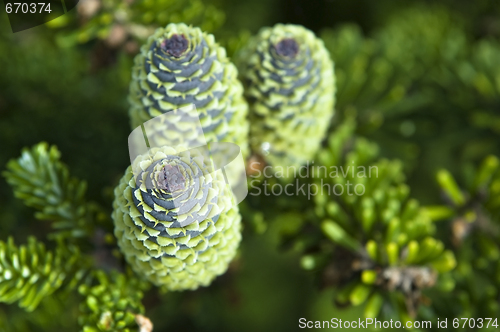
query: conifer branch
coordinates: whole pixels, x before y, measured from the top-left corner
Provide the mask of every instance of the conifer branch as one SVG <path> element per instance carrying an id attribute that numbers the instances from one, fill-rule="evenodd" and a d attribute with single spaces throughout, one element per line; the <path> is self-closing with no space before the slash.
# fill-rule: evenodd
<path id="1" fill-rule="evenodd" d="M 147 317 L 143 316 L 144 312 L 144 308 L 141 302 L 143 295 L 143 291 L 149 288 L 147 284 L 137 279 L 129 274 L 124 274 L 112 271 L 109 275 L 100 270 L 94 272 L 95 280 L 95 285 L 81 285 L 78 292 L 86 298 L 80 305 L 81 313 L 79 319 L 80 324 L 85 332 L 116 331 L 125 332 L 138 331 L 152 331 L 152 324 L 148 330 Z"/>
<path id="2" fill-rule="evenodd" d="M 86 182 L 70 176 L 68 169 L 60 160 L 60 153 L 56 147 L 43 142 L 36 145 L 30 149 L 24 149 L 20 158 L 8 162 L 7 171 L 3 173 L 7 181 L 13 188 L 16 197 L 22 199 L 27 206 L 37 209 L 35 215 L 38 219 L 51 221 L 55 237 L 82 237 L 91 235 L 97 218 L 103 218 L 102 213 L 97 204 L 86 201 L 85 196 L 87 186 Z"/>
<path id="3" fill-rule="evenodd" d="M 65 285 L 71 288 L 84 276 L 88 263 L 83 259 L 76 247 L 59 244 L 54 251 L 46 250 L 45 245 L 30 236 L 26 245 L 16 246 L 11 236 L 6 242 L 0 241 L 0 302 L 8 303 L 19 302 L 19 306 L 28 311 L 33 311 L 43 299 Z"/>

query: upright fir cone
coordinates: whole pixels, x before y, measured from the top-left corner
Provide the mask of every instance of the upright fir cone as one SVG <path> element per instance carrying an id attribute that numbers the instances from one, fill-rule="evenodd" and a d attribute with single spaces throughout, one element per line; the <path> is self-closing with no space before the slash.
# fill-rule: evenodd
<path id="1" fill-rule="evenodd" d="M 243 97 L 243 88 L 237 77 L 237 69 L 228 59 L 225 49 L 216 43 L 213 35 L 202 32 L 199 28 L 190 27 L 184 24 L 170 24 L 165 28 L 157 29 L 142 47 L 134 62 L 129 98 L 130 108 L 129 113 L 132 127 L 135 128 L 154 117 L 191 104 L 195 105 L 200 115 L 200 120 L 207 142 L 223 141 L 236 143 L 242 149 L 243 157 L 247 155 L 248 126 L 247 117 L 248 107 Z M 180 121 L 174 124 L 177 132 L 181 132 L 184 124 Z M 168 130 L 163 133 L 168 136 Z"/>
<path id="2" fill-rule="evenodd" d="M 225 272 L 230 262 L 234 257 L 241 238 L 240 229 L 240 216 L 237 206 L 233 204 L 231 190 L 225 181 L 221 170 L 212 171 L 210 160 L 195 149 L 179 153 L 171 147 L 151 148 L 148 154 L 138 156 L 132 165 L 126 171 L 115 191 L 114 209 L 113 216 L 118 244 L 126 259 L 136 273 L 145 277 L 157 286 L 162 286 L 169 290 L 195 289 L 201 286 L 206 286 L 217 276 Z"/>
<path id="3" fill-rule="evenodd" d="M 333 114 L 335 83 L 332 60 L 322 41 L 310 31 L 301 26 L 279 24 L 271 28 L 264 28 L 251 40 L 246 48 L 241 51 L 239 59 L 241 77 L 245 87 L 245 94 L 250 104 L 250 143 L 253 151 L 263 156 L 269 164 L 276 166 L 298 166 L 305 163 L 315 155 L 326 132 Z"/>

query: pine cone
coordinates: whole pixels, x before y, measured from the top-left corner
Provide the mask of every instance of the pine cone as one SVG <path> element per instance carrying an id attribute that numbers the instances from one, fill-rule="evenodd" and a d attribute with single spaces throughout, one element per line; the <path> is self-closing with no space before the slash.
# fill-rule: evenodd
<path id="1" fill-rule="evenodd" d="M 216 43 L 213 35 L 202 32 L 199 28 L 188 27 L 184 24 L 170 24 L 165 28 L 160 28 L 149 38 L 135 59 L 130 87 L 130 112 L 131 124 L 134 129 L 155 116 L 192 104 L 196 105 L 207 143 L 223 141 L 236 143 L 242 150 L 244 157 L 247 153 L 248 123 L 246 119 L 248 107 L 243 97 L 243 88 L 237 77 L 236 67 L 227 58 L 225 49 Z M 178 132 L 182 131 L 183 122 L 175 123 Z"/>
<path id="2" fill-rule="evenodd" d="M 170 147 L 152 148 L 149 154 L 138 156 L 128 169 L 115 190 L 115 196 L 113 218 L 115 222 L 115 234 L 118 239 L 118 243 L 127 260 L 137 274 L 143 275 L 157 286 L 163 286 L 169 290 L 195 289 L 201 286 L 206 286 L 218 275 L 224 273 L 235 254 L 241 238 L 240 229 L 240 216 L 237 206 L 233 203 L 230 188 L 225 182 L 221 171 L 210 171 L 210 160 L 197 150 L 192 150 L 179 153 Z"/>
<path id="3" fill-rule="evenodd" d="M 250 103 L 251 137 L 250 143 L 253 150 L 264 156 L 269 163 L 275 166 L 301 165 L 314 156 L 329 125 L 333 112 L 335 86 L 334 81 L 333 64 L 323 42 L 310 31 L 300 26 L 279 24 L 272 28 L 263 28 L 240 54 L 241 74 L 246 96 Z"/>

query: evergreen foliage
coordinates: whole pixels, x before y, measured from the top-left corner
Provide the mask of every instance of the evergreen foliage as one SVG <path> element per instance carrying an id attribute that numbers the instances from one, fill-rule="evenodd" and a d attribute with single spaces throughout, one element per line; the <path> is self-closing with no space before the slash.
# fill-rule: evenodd
<path id="1" fill-rule="evenodd" d="M 76 237 L 89 236 L 92 232 L 93 221 L 99 211 L 97 206 L 86 201 L 84 196 L 87 188 L 86 182 L 70 177 L 67 167 L 60 160 L 60 153 L 55 146 L 49 147 L 47 143 L 40 143 L 30 150 L 24 149 L 20 159 L 12 160 L 7 164 L 7 170 L 4 174 L 8 182 L 13 188 L 16 197 L 23 200 L 25 204 L 38 210 L 35 215 L 38 219 L 51 221 L 56 236 L 69 238 Z"/>
<path id="2" fill-rule="evenodd" d="M 500 310 L 498 299 L 499 294 L 498 285 L 500 281 L 500 267 L 499 262 L 500 252 L 499 241 L 500 231 L 498 219 L 500 211 L 500 203 L 498 194 L 500 189 L 500 162 L 497 157 L 490 155 L 484 159 L 478 167 L 469 171 L 460 185 L 447 170 L 440 170 L 437 176 L 437 180 L 446 200 L 447 205 L 440 205 L 429 207 L 431 214 L 435 220 L 449 220 L 446 229 L 448 234 L 447 239 L 456 254 L 459 264 L 451 273 L 451 280 L 456 283 L 455 290 L 458 296 L 458 301 L 452 302 L 445 298 L 437 299 L 447 304 L 436 307 L 438 315 L 448 315 L 454 312 L 461 312 L 464 317 L 472 317 L 479 318 L 485 315 L 495 317 Z M 497 326 L 492 326 L 491 330 L 495 330 Z"/>
<path id="3" fill-rule="evenodd" d="M 33 237 L 29 237 L 27 245 L 16 246 L 11 236 L 6 242 L 0 241 L 0 301 L 7 303 L 19 302 L 19 306 L 28 311 L 32 311 L 37 307 L 41 300 L 50 295 L 65 284 L 71 289 L 84 275 L 86 266 L 76 247 L 59 244 L 54 251 L 47 251 L 43 243 L 39 242 Z"/>
<path id="4" fill-rule="evenodd" d="M 336 286 L 339 290 L 334 301 L 340 304 L 364 305 L 365 317 L 400 317 L 405 320 L 415 319 L 421 291 L 438 283 L 438 274 L 450 271 L 457 265 L 452 251 L 445 249 L 445 245 L 435 237 L 435 226 L 428 214 L 410 194 L 400 162 L 379 158 L 379 146 L 361 137 L 354 136 L 355 120 L 350 116 L 329 135 L 327 148 L 321 150 L 318 160 L 321 164 L 311 167 L 319 193 L 315 198 L 314 217 L 292 236 L 298 243 L 295 247 L 302 251 L 301 265 L 304 269 L 320 272 L 320 278 L 325 286 Z M 361 196 L 360 187 L 364 192 Z"/>
<path id="5" fill-rule="evenodd" d="M 6 185 L 0 183 L 0 331 L 152 331 L 176 330 L 241 331 L 297 329 L 298 317 L 321 321 L 336 317 L 346 321 L 366 317 L 407 321 L 431 320 L 435 331 L 437 319 L 473 318 L 475 322 L 500 315 L 500 169 L 498 137 L 500 130 L 500 33 L 499 8 L 494 0 L 419 2 L 411 6 L 394 0 L 366 1 L 356 10 L 345 0 L 314 3 L 257 0 L 244 4 L 223 0 L 139 1 L 89 0 L 64 16 L 45 25 L 16 35 L 0 34 L 0 139 L 3 143 L 0 158 Z M 133 128 L 159 114 L 184 106 L 191 97 L 196 101 L 208 139 L 232 141 L 247 149 L 249 174 L 250 194 L 237 208 L 228 209 L 225 202 L 213 203 L 223 212 L 195 225 L 167 229 L 154 204 L 131 195 L 138 189 L 127 166 L 128 107 Z M 320 94 L 328 101 L 313 120 L 307 110 L 282 107 L 290 101 L 287 94 L 279 94 L 279 103 L 269 95 L 272 78 L 291 79 L 265 61 L 277 50 L 269 50 L 261 35 L 276 31 L 281 41 L 286 34 L 278 21 L 295 23 L 296 33 L 321 49 L 322 73 L 325 77 L 335 62 L 335 74 Z M 291 184 L 318 190 L 310 196 L 266 195 L 264 190 L 282 183 L 277 176 L 268 177 L 259 167 L 262 142 L 279 133 L 282 140 L 300 136 L 286 121 L 309 116 L 315 144 L 309 145 L 311 156 L 293 163 L 301 165 L 312 175 Z M 150 49 L 177 34 L 203 46 L 193 52 L 201 62 L 184 61 L 173 49 L 156 69 Z M 265 119 L 254 110 L 256 104 L 275 105 L 277 118 Z M 239 57 L 260 42 L 259 58 Z M 241 65 L 242 86 L 233 62 L 253 67 L 253 75 Z M 51 141 L 23 149 L 19 158 L 11 159 L 21 147 L 41 141 Z M 285 53 L 295 50 L 288 40 L 278 52 Z M 247 122 L 244 94 L 249 98 L 251 116 Z M 159 249 L 171 255 L 158 264 Z M 205 87 L 199 70 L 214 84 Z M 221 178 L 213 177 L 214 186 L 222 190 Z M 7 18 L 0 16 L 0 27 L 8 28 Z M 193 292 L 163 292 L 164 290 L 197 289 Z M 497 331 L 498 322 L 480 330 Z M 202 67 L 209 53 L 212 67 Z M 326 9 L 335 6 L 335 21 Z M 315 10 L 313 19 L 299 16 Z M 161 107 L 152 111 L 151 105 L 159 100 Z M 127 106 L 127 86 L 132 86 Z"/>
<path id="6" fill-rule="evenodd" d="M 138 320 L 137 316 L 144 313 L 144 308 L 141 302 L 143 295 L 142 291 L 148 286 L 143 284 L 133 276 L 114 272 L 108 276 L 104 271 L 95 271 L 96 285 L 82 285 L 78 288 L 78 292 L 86 298 L 81 304 L 81 315 L 78 322 L 83 326 L 83 332 L 116 331 L 125 331 L 123 332 L 137 331 L 138 324 Z"/>
<path id="7" fill-rule="evenodd" d="M 183 0 L 179 1 L 165 0 L 133 1 L 127 2 L 112 0 L 102 1 L 92 0 L 81 4 L 76 14 L 71 13 L 84 23 L 73 31 L 61 34 L 58 39 L 59 43 L 66 47 L 95 40 L 102 40 L 112 47 L 118 47 L 133 38 L 145 40 L 153 33 L 156 28 L 164 26 L 170 23 L 184 23 L 200 27 L 204 31 L 212 32 L 222 25 L 225 17 L 224 13 L 212 4 L 196 0 Z M 69 24 L 70 18 L 61 18 L 59 22 L 52 23 L 55 27 Z M 164 9 L 159 12 L 158 8 Z"/>
<path id="8" fill-rule="evenodd" d="M 30 312 L 36 309 L 40 303 L 57 291 L 65 292 L 79 290 L 80 294 L 85 295 L 87 307 L 82 310 L 80 321 L 86 331 L 125 331 L 131 326 L 138 327 L 134 316 L 144 312 L 140 302 L 141 294 L 140 289 L 148 289 L 136 280 L 111 271 L 111 282 L 104 271 L 92 272 L 98 260 L 89 252 L 81 253 L 80 248 L 87 250 L 98 245 L 96 238 L 97 228 L 101 220 L 110 220 L 104 217 L 100 207 L 85 200 L 86 183 L 70 176 L 68 169 L 60 160 L 60 153 L 55 146 L 50 146 L 46 143 L 40 143 L 29 149 L 24 149 L 20 158 L 11 160 L 4 175 L 13 188 L 16 196 L 24 201 L 26 205 L 39 210 L 34 214 L 39 219 L 52 221 L 52 233 L 48 235 L 54 250 L 47 250 L 45 244 L 31 236 L 26 245 L 16 246 L 12 237 L 5 242 L 0 241 L 0 302 L 9 303 L 19 302 L 19 306 Z M 98 299 L 104 302 L 100 304 L 92 302 L 97 293 L 107 292 L 110 285 L 116 288 L 110 300 L 103 296 Z M 24 321 L 13 319 L 9 326 L 26 326 Z M 95 279 L 100 283 L 100 287 L 91 285 Z"/>

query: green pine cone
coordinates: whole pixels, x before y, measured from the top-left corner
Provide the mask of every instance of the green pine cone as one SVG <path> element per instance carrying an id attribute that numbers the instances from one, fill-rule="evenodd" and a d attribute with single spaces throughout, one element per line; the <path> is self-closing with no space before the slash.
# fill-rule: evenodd
<path id="1" fill-rule="evenodd" d="M 165 28 L 160 28 L 149 38 L 135 59 L 130 87 L 130 108 L 129 112 L 132 128 L 136 128 L 152 118 L 167 112 L 192 104 L 196 105 L 207 143 L 223 141 L 236 143 L 242 150 L 244 157 L 247 153 L 248 123 L 246 119 L 248 107 L 243 97 L 243 88 L 237 77 L 237 69 L 228 59 L 225 49 L 216 43 L 213 35 L 202 32 L 199 28 L 188 27 L 184 24 L 170 24 Z M 182 131 L 183 123 L 179 121 L 172 130 Z M 170 130 L 165 130 L 165 137 Z"/>
<path id="2" fill-rule="evenodd" d="M 245 86 L 245 95 L 250 103 L 251 135 L 250 143 L 253 150 L 264 156 L 271 165 L 277 166 L 300 165 L 311 159 L 318 149 L 328 127 L 334 111 L 335 80 L 332 60 L 322 41 L 310 31 L 300 26 L 279 24 L 272 28 L 264 28 L 251 40 L 246 48 L 241 52 L 239 61 L 241 69 L 242 80 Z"/>
<path id="3" fill-rule="evenodd" d="M 240 229 L 240 216 L 237 206 L 233 204 L 232 195 L 221 171 L 210 172 L 209 159 L 203 157 L 199 151 L 194 151 L 178 153 L 170 147 L 152 148 L 149 155 L 140 155 L 126 171 L 115 191 L 113 219 L 115 223 L 115 235 L 118 239 L 118 243 L 127 260 L 137 274 L 144 276 L 157 286 L 163 286 L 169 290 L 195 289 L 201 286 L 206 286 L 217 276 L 225 272 L 229 263 L 234 257 L 241 238 Z"/>

